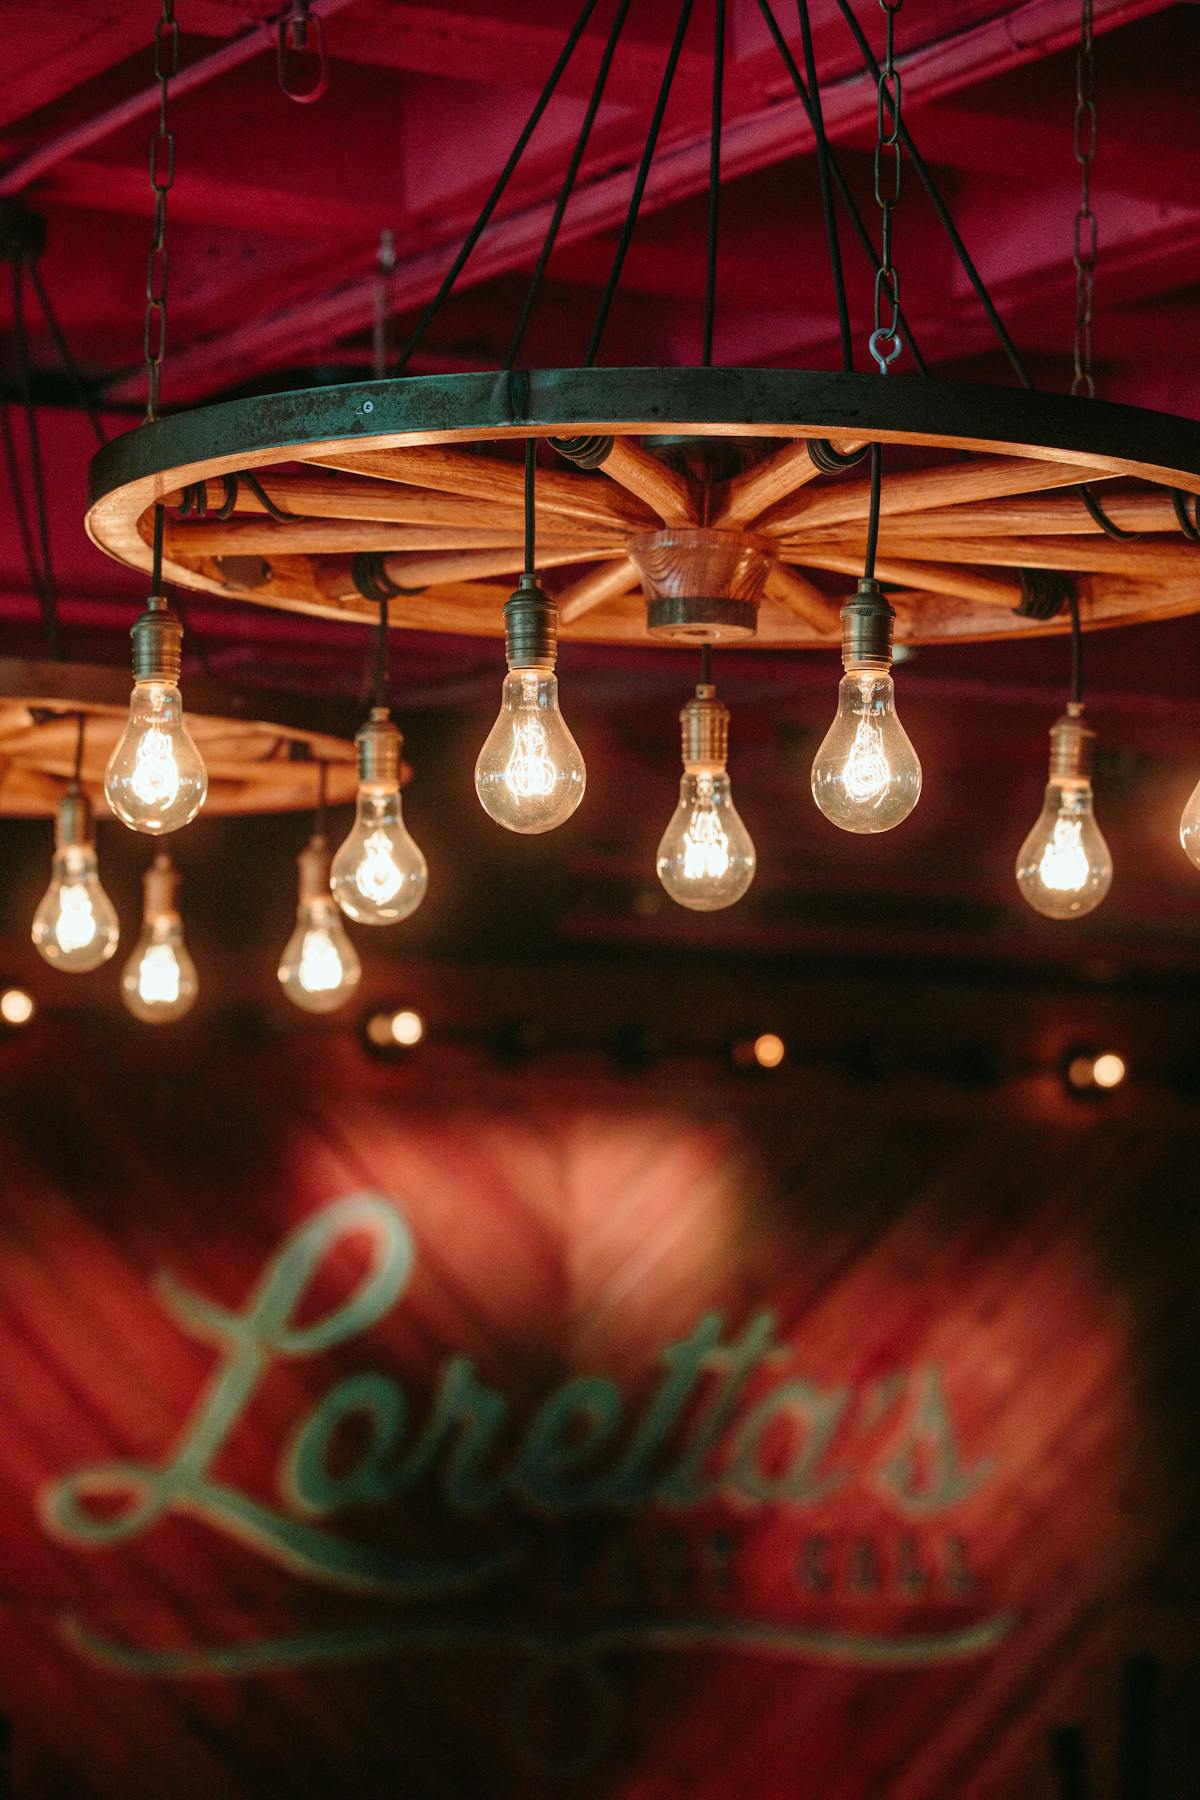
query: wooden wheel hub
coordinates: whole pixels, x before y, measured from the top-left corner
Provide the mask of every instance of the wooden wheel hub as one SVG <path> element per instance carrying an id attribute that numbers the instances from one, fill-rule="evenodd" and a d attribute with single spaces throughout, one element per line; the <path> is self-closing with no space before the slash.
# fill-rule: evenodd
<path id="1" fill-rule="evenodd" d="M 1180 531 L 1171 490 L 1200 494 L 1200 424 L 1179 417 L 1101 402 L 905 378 L 756 370 L 584 370 L 420 377 L 309 390 L 211 406 L 142 428 L 106 446 L 94 460 L 88 530 L 100 546 L 134 568 L 149 569 L 152 506 L 167 502 L 166 567 L 171 581 L 276 607 L 373 621 L 384 592 L 393 626 L 499 637 L 505 601 L 523 564 L 523 483 L 516 442 L 529 437 L 611 439 L 600 465 L 587 471 L 544 451 L 537 481 L 538 577 L 558 601 L 561 636 L 602 643 L 663 642 L 738 635 L 763 646 L 837 645 L 839 606 L 861 572 L 869 485 L 864 470 L 831 474 L 816 439 L 845 454 L 876 440 L 887 447 L 877 571 L 896 609 L 896 639 L 912 642 L 1030 635 L 1066 629 L 1028 599 L 1046 570 L 1073 583 L 1088 628 L 1177 615 L 1200 608 L 1200 548 Z M 1134 543 L 1107 538 L 1075 491 L 1086 480 Z M 730 455 L 662 454 L 662 439 L 720 440 Z M 693 546 L 675 565 L 667 549 Z M 637 589 L 646 583 L 650 621 Z"/>

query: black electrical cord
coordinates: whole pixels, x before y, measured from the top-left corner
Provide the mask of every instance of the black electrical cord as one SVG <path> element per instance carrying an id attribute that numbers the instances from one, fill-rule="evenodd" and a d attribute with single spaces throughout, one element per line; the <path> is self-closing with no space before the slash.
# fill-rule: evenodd
<path id="1" fill-rule="evenodd" d="M 44 600 L 41 574 L 37 561 L 37 554 L 21 482 L 21 474 L 8 401 L 0 399 L 0 435 L 3 439 L 5 457 L 13 506 L 31 591 L 44 613 Z"/>
<path id="2" fill-rule="evenodd" d="M 1022 386 L 1032 391 L 1035 386 L 957 229 L 938 187 L 906 126 L 900 121 L 899 136 L 961 266 L 972 286 L 998 339 L 1008 361 Z M 868 42 L 847 0 L 837 0 L 838 8 L 854 38 L 867 71 L 879 82 L 881 71 Z"/>
<path id="3" fill-rule="evenodd" d="M 695 0 L 683 0 L 673 40 L 669 51 L 621 234 L 608 279 L 602 294 L 598 313 L 585 358 L 585 367 L 594 367 L 615 293 L 636 225 L 641 202 L 687 29 Z"/>
<path id="4" fill-rule="evenodd" d="M 162 574 L 164 549 L 165 507 L 159 502 L 154 508 L 152 548 L 151 593 L 158 596 L 162 593 Z"/>
<path id="5" fill-rule="evenodd" d="M 507 160 L 482 209 L 463 242 L 439 288 L 422 313 L 399 358 L 396 373 L 403 374 L 432 321 L 451 292 L 462 270 L 490 220 L 552 96 L 598 1 L 584 0 L 583 6 L 539 96 L 522 129 Z"/>
<path id="6" fill-rule="evenodd" d="M 830 151 L 824 125 L 822 101 L 813 45 L 808 0 L 797 0 L 807 83 L 812 103 L 812 122 L 816 144 L 822 209 L 837 311 L 843 370 L 853 372 L 853 342 L 836 215 L 833 203 Z"/>
<path id="7" fill-rule="evenodd" d="M 872 442 L 870 449 L 870 492 L 867 534 L 864 561 L 864 580 L 874 580 L 875 568 L 880 522 L 882 457 L 880 443 Z"/>
<path id="8" fill-rule="evenodd" d="M 514 366 L 575 183 L 606 86 L 616 48 L 632 1 L 621 0 L 601 60 L 592 93 L 536 265 L 515 327 L 504 357 L 503 368 L 510 369 Z"/>
<path id="9" fill-rule="evenodd" d="M 1072 583 L 1067 596 L 1071 625 L 1071 682 L 1070 697 L 1072 704 L 1082 705 L 1083 669 L 1083 650 L 1079 603 L 1077 591 Z"/>
<path id="10" fill-rule="evenodd" d="M 1076 491 L 1090 517 L 1108 537 L 1114 540 L 1137 541 L 1143 535 L 1139 532 L 1131 531 L 1117 525 L 1106 512 L 1087 484 L 1081 484 Z"/>
<path id="11" fill-rule="evenodd" d="M 378 708 L 387 708 L 386 694 L 388 679 L 388 600 L 384 598 L 379 601 L 378 617 L 376 631 L 373 686 L 373 707 Z"/>
<path id="12" fill-rule="evenodd" d="M 716 0 L 715 15 L 710 152 L 702 361 L 705 368 L 712 365 L 715 311 L 718 244 L 723 100 L 726 25 L 726 0 Z"/>
<path id="13" fill-rule="evenodd" d="M 22 408 L 25 417 L 37 538 L 40 548 L 41 581 L 34 586 L 41 606 L 48 647 L 53 659 L 61 660 L 63 653 L 58 611 L 58 598 L 53 569 L 39 428 L 32 392 L 32 374 L 25 323 L 24 302 L 24 262 L 19 258 L 13 262 L 12 296 L 13 312 L 13 337 Z"/>
<path id="14" fill-rule="evenodd" d="M 328 763 L 321 759 L 318 763 L 318 792 L 312 834 L 315 839 L 324 840 L 326 835 L 327 809 L 327 781 Z"/>
<path id="15" fill-rule="evenodd" d="M 810 95 L 772 10 L 768 0 L 757 0 L 758 6 L 799 98 L 815 131 L 815 109 Z M 875 273 L 879 271 L 880 259 L 836 157 L 830 147 L 829 152 L 829 171 L 834 185 L 852 223 L 859 241 Z M 920 374 L 928 377 L 929 371 L 909 322 L 902 309 L 898 309 L 897 317 L 906 343 Z"/>
<path id="16" fill-rule="evenodd" d="M 535 566 L 536 500 L 535 488 L 537 439 L 531 437 L 526 440 L 524 474 L 524 569 L 526 574 L 532 578 L 536 572 Z"/>
<path id="17" fill-rule="evenodd" d="M 72 784 L 76 789 L 80 786 L 83 761 L 84 742 L 87 720 L 87 715 L 81 711 L 76 717 L 77 729 L 77 734 Z"/>
<path id="18" fill-rule="evenodd" d="M 711 685 L 711 645 L 707 642 L 701 645 L 701 674 L 700 679 L 702 685 Z"/>

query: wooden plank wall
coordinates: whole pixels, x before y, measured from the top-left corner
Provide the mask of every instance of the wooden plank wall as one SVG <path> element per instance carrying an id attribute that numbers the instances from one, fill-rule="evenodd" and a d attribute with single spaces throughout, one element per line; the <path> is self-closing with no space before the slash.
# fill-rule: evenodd
<path id="1" fill-rule="evenodd" d="M 1197 1117 L 1193 1111 L 1067 1109 L 1026 1084 L 970 1096 L 798 1074 L 756 1085 L 713 1074 L 501 1073 L 459 1051 L 393 1070 L 369 1065 L 346 1040 L 247 1050 L 218 1037 L 132 1064 L 67 1022 L 5 1055 L 0 1133 L 0 1709 L 14 1724 L 16 1793 L 56 1800 L 246 1800 L 246 1796 L 608 1796 L 618 1800 L 1050 1800 L 1049 1730 L 1069 1720 L 1086 1727 L 1102 1783 L 1112 1766 L 1117 1669 L 1136 1650 L 1161 1661 L 1162 1795 L 1194 1800 L 1200 1781 L 1194 1730 L 1200 1524 Z M 115 1533 L 135 1502 L 128 1472 L 72 1491 L 104 1542 L 46 1521 L 69 1476 L 119 1460 L 161 1472 L 175 1456 L 284 1244 L 344 1196 L 369 1191 L 412 1236 L 408 1281 L 370 1327 L 323 1348 L 301 1334 L 368 1287 L 383 1241 L 347 1229 L 286 1302 L 207 1470 L 185 1472 L 145 1528 Z M 469 1357 L 475 1392 L 403 1493 L 305 1514 L 283 1473 L 298 1430 L 339 1381 L 360 1377 L 368 1406 L 406 1406 L 385 1456 L 361 1410 L 334 1432 L 323 1467 L 335 1481 L 368 1467 L 386 1487 L 428 1424 L 448 1362 Z M 239 1506 L 294 1548 L 300 1526 L 349 1549 L 440 1568 L 449 1558 L 494 1560 L 489 1574 L 401 1596 L 282 1562 L 278 1543 L 256 1544 Z M 709 1349 L 660 1442 L 649 1409 L 711 1313 Z M 160 1284 L 163 1271 L 226 1313 L 184 1328 Z M 581 1374 L 607 1380 L 583 1390 L 556 1439 L 543 1403 Z M 482 1453 L 478 1422 L 501 1404 L 506 1410 Z"/>

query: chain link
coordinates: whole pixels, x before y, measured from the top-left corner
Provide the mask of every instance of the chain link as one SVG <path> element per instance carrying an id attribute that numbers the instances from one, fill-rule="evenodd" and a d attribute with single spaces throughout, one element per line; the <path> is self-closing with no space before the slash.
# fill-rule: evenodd
<path id="1" fill-rule="evenodd" d="M 1093 0 L 1081 0 L 1080 38 L 1076 61 L 1076 100 L 1074 120 L 1074 153 L 1080 169 L 1080 198 L 1074 224 L 1073 245 L 1076 303 L 1074 339 L 1074 368 L 1070 393 L 1094 398 L 1093 351 L 1093 316 L 1094 282 L 1098 244 L 1097 220 L 1091 206 L 1091 172 L 1095 153 L 1097 130 L 1093 17 Z"/>
<path id="2" fill-rule="evenodd" d="M 892 263 L 893 213 L 901 193 L 901 131 L 902 81 L 894 61 L 894 22 L 904 0 L 879 0 L 886 22 L 885 52 L 879 75 L 877 94 L 877 129 L 874 165 L 874 195 L 882 216 L 880 257 L 874 288 L 874 327 L 868 344 L 882 374 L 901 352 L 899 275 Z"/>
<path id="3" fill-rule="evenodd" d="M 149 170 L 153 199 L 153 224 L 147 264 L 144 352 L 147 375 L 147 422 L 158 419 L 161 369 L 166 342 L 167 320 L 168 258 L 166 242 L 167 195 L 174 181 L 175 157 L 174 138 L 168 127 L 168 84 L 179 68 L 179 30 L 174 15 L 174 0 L 162 0 L 162 13 L 156 25 L 154 44 L 154 69 L 159 88 L 158 122 L 150 143 Z"/>

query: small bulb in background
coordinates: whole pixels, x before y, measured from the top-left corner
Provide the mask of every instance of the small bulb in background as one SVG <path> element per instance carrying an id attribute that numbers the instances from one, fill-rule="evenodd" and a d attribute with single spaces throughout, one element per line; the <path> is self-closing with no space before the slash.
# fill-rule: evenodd
<path id="1" fill-rule="evenodd" d="M 115 953 L 119 936 L 119 924 L 114 907 L 99 882 L 92 807 L 77 783 L 72 781 L 59 804 L 56 820 L 56 844 L 50 884 L 34 916 L 31 938 L 40 955 L 53 966 L 67 972 L 86 972 L 99 967 Z"/>
<path id="2" fill-rule="evenodd" d="M 23 988 L 14 986 L 0 991 L 0 1018 L 6 1026 L 16 1029 L 31 1023 L 36 1013 L 36 1004 L 31 994 Z"/>
<path id="3" fill-rule="evenodd" d="M 1182 814 L 1180 824 L 1180 841 L 1185 852 L 1194 865 L 1200 868 L 1200 782 L 1191 793 Z"/>
<path id="4" fill-rule="evenodd" d="M 410 1008 L 372 1014 L 366 1025 L 366 1034 L 369 1042 L 377 1049 L 388 1050 L 415 1048 L 426 1035 L 426 1022 L 420 1013 Z"/>
<path id="5" fill-rule="evenodd" d="M 330 1012 L 343 1004 L 357 988 L 361 975 L 361 962 L 346 932 L 341 913 L 330 892 L 330 858 L 324 836 L 314 835 L 298 858 L 299 896 L 295 926 L 276 973 L 287 997 L 300 1008 L 314 1012 Z"/>
<path id="6" fill-rule="evenodd" d="M 134 682 L 128 722 L 107 763 L 104 792 L 112 812 L 133 830 L 162 836 L 185 825 L 199 812 L 207 793 L 207 772 L 199 752 L 185 725 L 179 683 L 183 627 L 162 596 L 153 596 L 132 629 Z"/>
<path id="7" fill-rule="evenodd" d="M 731 1050 L 731 1058 L 736 1067 L 747 1071 L 764 1070 L 770 1071 L 779 1068 L 787 1058 L 787 1045 L 780 1035 L 773 1032 L 762 1032 L 753 1037 L 740 1038 L 733 1043 Z"/>
<path id="8" fill-rule="evenodd" d="M 661 884 L 675 902 L 692 910 L 711 911 L 731 905 L 742 897 L 755 877 L 756 849 L 734 804 L 727 770 L 729 714 L 710 682 L 700 682 L 681 712 L 683 773 L 678 804 L 658 846 L 656 865 Z"/>
<path id="9" fill-rule="evenodd" d="M 505 605 L 507 674 L 503 682 L 500 713 L 478 756 L 475 773 L 476 794 L 488 816 L 507 829 L 524 834 L 539 834 L 557 827 L 573 814 L 583 798 L 587 778 L 583 757 L 560 712 L 555 667 L 557 615 L 554 604 L 530 575 L 522 575 L 518 588 Z"/>
<path id="10" fill-rule="evenodd" d="M 356 737 L 359 762 L 359 779 L 355 823 L 332 861 L 332 895 L 343 912 L 358 923 L 376 925 L 393 924 L 413 914 L 425 896 L 428 874 L 425 858 L 404 825 L 400 788 L 402 736 L 385 707 L 376 706 Z"/>
<path id="11" fill-rule="evenodd" d="M 908 817 L 919 799 L 923 779 L 920 761 L 896 713 L 894 683 L 891 676 L 893 612 L 877 582 L 864 577 L 852 601 L 842 609 L 844 670 L 835 718 L 813 761 L 811 780 L 812 792 L 820 811 L 839 828 L 863 835 L 890 830 Z"/>
<path id="12" fill-rule="evenodd" d="M 1066 1078 L 1070 1087 L 1078 1093 L 1113 1090 L 1125 1080 L 1127 1073 L 1126 1061 L 1118 1052 L 1078 1052 L 1071 1055 L 1066 1062 Z"/>
<path id="13" fill-rule="evenodd" d="M 1096 734 L 1082 723 L 1082 705 L 1073 701 L 1051 729 L 1050 771 L 1042 811 L 1021 849 L 1016 862 L 1016 881 L 1027 904 L 1044 916 L 1060 920 L 1082 916 L 1097 908 L 1109 890 L 1113 872 L 1111 855 L 1094 817 L 1091 772 Z"/>
<path id="14" fill-rule="evenodd" d="M 168 854 L 160 851 L 144 875 L 144 923 L 142 933 L 122 973 L 121 992 L 123 1002 L 134 1016 L 148 1023 L 171 1022 L 187 1014 L 197 997 L 198 983 L 195 966 L 183 940 L 182 922 L 177 907 L 178 874 Z"/>

